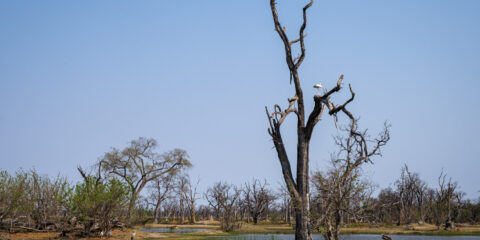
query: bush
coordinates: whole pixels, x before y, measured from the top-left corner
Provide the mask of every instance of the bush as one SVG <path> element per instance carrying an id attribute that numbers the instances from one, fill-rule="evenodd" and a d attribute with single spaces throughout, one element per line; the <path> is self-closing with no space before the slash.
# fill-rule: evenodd
<path id="1" fill-rule="evenodd" d="M 127 205 L 127 200 L 128 192 L 126 187 L 123 183 L 116 179 L 111 179 L 104 183 L 98 179 L 92 176 L 89 176 L 83 180 L 84 182 L 76 185 L 72 201 L 72 210 L 73 214 L 84 227 L 83 234 L 88 235 L 99 227 L 100 228 L 105 231 L 109 231 L 123 214 L 122 213 Z"/>

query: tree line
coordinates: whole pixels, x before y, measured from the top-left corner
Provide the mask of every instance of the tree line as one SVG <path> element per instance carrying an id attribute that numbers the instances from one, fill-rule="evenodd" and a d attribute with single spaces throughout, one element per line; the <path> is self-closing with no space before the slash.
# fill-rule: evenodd
<path id="1" fill-rule="evenodd" d="M 223 230 L 232 231 L 244 224 L 262 222 L 296 224 L 294 210 L 295 206 L 289 191 L 283 183 L 277 189 L 265 180 L 251 179 L 240 186 L 218 181 L 202 193 L 197 190 L 201 180 L 191 178 L 187 172 L 191 165 L 186 150 L 177 149 L 160 154 L 156 150 L 156 140 L 139 137 L 122 150 L 114 149 L 108 152 L 88 171 L 78 167 L 82 180 L 73 185 L 63 176 L 50 177 L 40 174 L 35 170 L 28 171 L 20 170 L 13 174 L 4 171 L 0 171 L 0 228 L 11 232 L 22 231 L 55 231 L 62 235 L 73 234 L 88 236 L 117 227 L 122 227 L 140 223 L 194 223 L 198 221 L 219 222 Z M 430 186 L 405 165 L 401 170 L 398 178 L 391 187 L 381 189 L 375 197 L 375 185 L 362 176 L 361 165 L 349 152 L 353 143 L 346 138 L 336 137 L 339 152 L 332 154 L 329 169 L 322 171 L 312 171 L 311 192 L 310 224 L 316 230 L 324 233 L 328 239 L 338 239 L 340 227 L 352 223 L 359 223 L 372 225 L 385 224 L 404 225 L 408 227 L 413 223 L 429 223 L 445 229 L 454 228 L 454 223 L 476 223 L 480 221 L 480 199 L 475 201 L 465 198 L 465 193 L 461 192 L 458 185 L 442 171 L 435 186 Z M 202 204 L 197 203 L 203 198 Z"/>

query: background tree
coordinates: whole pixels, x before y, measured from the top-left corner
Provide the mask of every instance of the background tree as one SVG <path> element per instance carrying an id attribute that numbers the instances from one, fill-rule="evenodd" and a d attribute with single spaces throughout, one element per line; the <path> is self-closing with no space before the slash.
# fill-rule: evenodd
<path id="1" fill-rule="evenodd" d="M 72 210 L 73 214 L 83 226 L 83 235 L 90 236 L 91 232 L 95 230 L 95 226 L 97 225 L 105 232 L 109 231 L 114 225 L 115 221 L 119 221 L 121 216 L 124 216 L 122 210 L 126 206 L 128 191 L 127 187 L 120 181 L 115 178 L 106 179 L 102 179 L 100 175 L 95 176 L 85 174 L 79 167 L 79 169 L 84 181 L 76 185 L 72 201 Z"/>
<path id="2" fill-rule="evenodd" d="M 399 204 L 401 209 L 399 223 L 401 224 L 402 222 L 408 225 L 412 221 L 415 199 L 415 191 L 416 185 L 415 187 L 416 182 L 412 178 L 407 166 L 403 166 L 400 179 L 395 182 L 396 187 L 399 195 Z"/>
<path id="3" fill-rule="evenodd" d="M 147 184 L 160 176 L 192 166 L 188 159 L 188 155 L 185 150 L 178 149 L 162 154 L 155 152 L 157 145 L 156 139 L 141 138 L 131 141 L 129 145 L 122 150 L 114 149 L 106 154 L 100 161 L 99 164 L 106 173 L 115 175 L 123 179 L 129 187 L 130 193 L 130 197 L 127 218 L 130 219 L 133 210 L 137 199 L 140 193 Z"/>
<path id="4" fill-rule="evenodd" d="M 436 190 L 435 199 L 432 210 L 433 214 L 434 223 L 439 227 L 443 224 L 445 224 L 444 227 L 445 230 L 453 227 L 452 216 L 452 211 L 455 206 L 455 200 L 459 200 L 460 194 L 457 190 L 459 184 L 450 178 L 447 179 L 447 174 L 442 171 L 438 179 L 438 189 Z"/>
<path id="5" fill-rule="evenodd" d="M 177 196 L 179 200 L 179 208 L 181 219 L 181 223 L 182 225 L 185 221 L 185 210 L 186 194 L 188 190 L 187 188 L 188 180 L 187 176 L 185 175 L 178 175 L 176 183 L 176 190 Z"/>
<path id="6" fill-rule="evenodd" d="M 285 222 L 289 224 L 291 224 L 292 208 L 292 204 L 290 194 L 288 190 L 284 184 L 280 184 L 280 187 L 278 191 L 279 193 L 279 197 L 281 201 L 281 206 Z"/>
<path id="7" fill-rule="evenodd" d="M 12 227 L 19 221 L 30 221 L 27 219 L 19 219 L 23 216 L 28 216 L 31 206 L 28 201 L 29 197 L 27 195 L 29 191 L 30 181 L 26 172 L 20 169 L 16 173 L 14 176 L 9 175 L 6 171 L 0 171 L 0 221 L 2 225 L 1 227 L 9 229 L 9 231 L 12 231 Z M 6 219 L 9 222 L 5 222 Z"/>
<path id="8" fill-rule="evenodd" d="M 409 225 L 414 219 L 417 212 L 419 215 L 419 220 L 423 222 L 424 216 L 424 203 L 426 196 L 426 184 L 422 181 L 417 173 L 410 172 L 406 164 L 402 169 L 400 179 L 395 182 L 395 185 L 397 189 L 400 209 L 400 214 L 398 224 L 403 223 Z"/>
<path id="9" fill-rule="evenodd" d="M 244 198 L 249 214 L 253 219 L 253 224 L 257 224 L 260 216 L 265 213 L 268 209 L 268 203 L 274 200 L 276 198 L 272 192 L 268 187 L 266 180 L 262 182 L 255 178 L 252 183 L 246 182 L 243 190 L 244 194 Z"/>
<path id="10" fill-rule="evenodd" d="M 354 118 L 349 127 L 343 129 L 347 136 L 339 136 L 335 138 L 335 142 L 339 149 L 337 154 L 332 155 L 331 168 L 326 173 L 316 172 L 313 178 L 313 182 L 318 194 L 317 198 L 319 206 L 320 214 L 314 225 L 316 227 L 321 223 L 325 223 L 326 229 L 325 238 L 329 240 L 339 240 L 339 228 L 344 214 L 349 214 L 355 216 L 361 213 L 365 206 L 358 206 L 370 198 L 371 193 L 369 183 L 360 179 L 362 165 L 366 163 L 373 163 L 373 157 L 381 155 L 381 148 L 385 146 L 390 138 L 389 127 L 386 123 L 384 129 L 376 139 L 369 139 L 367 131 L 359 131 L 357 128 L 357 122 Z M 373 147 L 368 145 L 366 143 L 373 143 Z"/>
<path id="11" fill-rule="evenodd" d="M 241 225 L 237 223 L 236 218 L 237 209 L 236 208 L 241 194 L 241 190 L 235 186 L 220 182 L 214 184 L 214 186 L 209 188 L 205 194 L 205 198 L 211 207 L 214 208 L 221 223 L 221 228 L 228 232 L 232 231 Z"/>
<path id="12" fill-rule="evenodd" d="M 44 230 L 51 229 L 51 230 L 62 229 L 65 227 L 64 225 L 67 219 L 66 216 L 70 210 L 68 206 L 70 199 L 71 190 L 67 181 L 66 178 L 58 176 L 54 179 L 51 179 L 47 176 L 40 176 L 34 169 L 30 173 L 30 185 L 28 194 L 29 198 L 28 198 L 30 209 L 30 216 L 35 224 L 34 229 Z"/>
<path id="13" fill-rule="evenodd" d="M 153 215 L 153 223 L 156 224 L 158 223 L 161 217 L 161 210 L 162 204 L 168 197 L 174 187 L 174 178 L 172 174 L 166 174 L 165 176 L 161 176 L 154 179 L 149 186 L 150 190 L 150 195 L 147 201 L 149 204 L 154 206 Z"/>
<path id="14" fill-rule="evenodd" d="M 185 191 L 183 192 L 184 196 L 184 198 L 187 202 L 188 207 L 190 216 L 189 222 L 193 225 L 196 221 L 195 217 L 196 215 L 195 209 L 196 205 L 195 204 L 198 199 L 201 199 L 196 195 L 198 194 L 197 189 L 200 182 L 199 178 L 194 184 L 192 181 L 188 175 L 187 174 L 187 179 Z"/>
<path id="15" fill-rule="evenodd" d="M 401 211 L 401 207 L 399 203 L 399 195 L 396 191 L 389 187 L 388 188 L 382 189 L 379 194 L 377 198 L 377 205 L 376 210 L 378 217 L 379 222 L 392 223 L 394 222 L 400 225 Z"/>

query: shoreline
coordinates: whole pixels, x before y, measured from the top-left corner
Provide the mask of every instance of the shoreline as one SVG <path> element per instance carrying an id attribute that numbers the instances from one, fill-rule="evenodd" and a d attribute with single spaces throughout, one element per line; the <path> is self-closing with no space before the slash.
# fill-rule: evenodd
<path id="1" fill-rule="evenodd" d="M 136 231 L 137 235 L 135 239 L 141 240 L 152 239 L 174 239 L 178 240 L 182 239 L 186 240 L 195 239 L 211 239 L 212 237 L 229 236 L 234 236 L 248 234 L 294 234 L 294 231 L 290 225 L 284 224 L 274 224 L 260 223 L 256 225 L 250 224 L 243 224 L 241 228 L 232 232 L 222 232 L 218 224 L 154 224 L 138 225 L 131 228 L 119 229 L 115 229 L 113 236 L 108 240 L 125 239 L 129 239 L 132 232 Z M 340 230 L 342 235 L 361 235 L 365 234 L 372 235 L 382 235 L 380 234 L 395 235 L 428 236 L 445 236 L 449 237 L 462 236 L 476 236 L 480 237 L 480 225 L 472 225 L 459 227 L 454 230 L 438 230 L 435 226 L 427 224 L 421 225 L 410 225 L 411 229 L 405 229 L 405 226 L 381 226 L 377 227 L 359 226 L 349 226 Z M 4 232 L 0 232 L 0 239 L 53 239 L 60 233 L 56 232 L 43 233 L 31 232 L 16 233 L 14 234 Z M 189 229 L 194 228 L 206 229 L 199 232 L 182 233 L 166 232 L 144 232 L 139 229 L 144 228 L 148 229 L 155 228 Z M 96 236 L 88 238 L 72 238 L 75 239 L 107 239 Z M 314 232 L 314 234 L 321 234 L 321 232 Z"/>

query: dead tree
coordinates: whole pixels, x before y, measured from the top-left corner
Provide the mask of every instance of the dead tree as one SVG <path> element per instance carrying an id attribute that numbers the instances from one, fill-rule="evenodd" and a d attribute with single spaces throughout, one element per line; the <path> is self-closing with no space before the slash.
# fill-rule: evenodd
<path id="1" fill-rule="evenodd" d="M 195 206 L 196 200 L 201 199 L 196 195 L 198 194 L 197 189 L 200 181 L 199 177 L 194 185 L 191 180 L 188 176 L 187 178 L 186 191 L 183 192 L 185 198 L 187 202 L 187 205 L 189 209 L 190 213 L 190 218 L 189 223 L 194 224 L 196 220 L 195 219 L 195 214 L 196 216 L 195 210 Z"/>
<path id="2" fill-rule="evenodd" d="M 230 185 L 226 183 L 216 182 L 213 187 L 209 188 L 205 194 L 205 198 L 209 204 L 214 210 L 216 213 L 217 217 L 221 224 L 222 229 L 228 232 L 233 231 L 241 225 L 237 221 L 236 216 L 238 203 L 241 193 L 240 189 L 233 185 Z"/>
<path id="3" fill-rule="evenodd" d="M 180 220 L 182 225 L 185 221 L 185 193 L 187 190 L 187 177 L 183 175 L 180 175 L 177 180 L 176 185 L 176 192 L 179 199 L 179 208 L 181 220 Z"/>
<path id="4" fill-rule="evenodd" d="M 173 179 L 174 181 L 173 177 L 170 173 L 169 175 L 156 178 L 149 187 L 151 191 L 149 198 L 153 201 L 149 201 L 149 199 L 147 199 L 147 203 L 154 206 L 154 214 L 153 223 L 156 224 L 159 222 L 160 218 L 162 203 L 168 198 L 171 191 L 174 186 Z"/>
<path id="5" fill-rule="evenodd" d="M 278 191 L 279 192 L 279 196 L 281 200 L 281 203 L 283 211 L 284 218 L 286 223 L 290 225 L 293 223 L 291 223 L 291 219 L 292 205 L 290 195 L 288 190 L 285 185 L 281 184 L 280 183 L 280 187 Z"/>
<path id="6" fill-rule="evenodd" d="M 262 184 L 258 179 L 254 179 L 252 183 L 245 183 L 245 187 L 243 191 L 245 198 L 244 200 L 250 216 L 253 218 L 253 224 L 257 224 L 260 216 L 268 210 L 268 203 L 275 198 L 269 189 L 265 180 Z"/>
<path id="7" fill-rule="evenodd" d="M 399 225 L 402 222 L 408 225 L 412 222 L 415 214 L 415 208 L 417 208 L 419 216 L 418 222 L 423 222 L 424 218 L 424 205 L 426 188 L 426 184 L 420 178 L 419 174 L 417 173 L 410 172 L 408 167 L 406 164 L 402 169 L 400 178 L 395 183 L 399 197 L 399 205 L 401 209 L 400 213 L 401 213 L 400 217 L 398 221 Z"/>
<path id="8" fill-rule="evenodd" d="M 407 226 L 411 223 L 413 215 L 414 205 L 416 199 L 415 194 L 415 181 L 412 181 L 411 175 L 406 164 L 402 169 L 400 178 L 395 183 L 399 197 L 399 202 L 401 209 L 399 223 L 402 223 L 402 219 Z"/>
<path id="9" fill-rule="evenodd" d="M 326 173 L 316 172 L 313 177 L 313 181 L 317 194 L 315 203 L 319 206 L 321 216 L 314 218 L 314 228 L 318 228 L 320 224 L 324 224 L 326 228 L 325 239 L 332 240 L 338 240 L 340 235 L 339 227 L 343 220 L 344 215 L 350 216 L 357 218 L 362 215 L 366 208 L 366 202 L 370 197 L 373 189 L 368 181 L 362 181 L 360 180 L 362 166 L 367 163 L 373 163 L 373 157 L 381 155 L 381 148 L 386 145 L 390 138 L 389 125 L 385 124 L 383 131 L 374 139 L 370 139 L 366 131 L 359 131 L 356 126 L 357 121 L 353 119 L 349 128 L 343 128 L 347 136 L 339 136 L 335 138 L 335 142 L 339 149 L 337 153 L 332 155 L 331 168 Z M 373 146 L 366 146 L 370 142 Z"/>
<path id="10" fill-rule="evenodd" d="M 295 213 L 296 227 L 295 239 L 312 239 L 310 220 L 309 167 L 309 144 L 315 126 L 320 120 L 326 109 L 328 109 L 328 114 L 336 118 L 337 113 L 342 112 L 346 114 L 350 119 L 354 119 L 352 114 L 346 110 L 346 106 L 353 101 L 355 94 L 350 86 L 351 97 L 347 101 L 340 105 L 335 105 L 331 100 L 332 94 L 340 91 L 343 79 L 343 75 L 340 76 L 335 87 L 328 91 L 314 96 L 314 108 L 308 117 L 306 117 L 303 92 L 298 71 L 306 55 L 304 40 L 306 36 L 305 31 L 307 20 L 306 12 L 313 4 L 313 0 L 303 7 L 303 22 L 299 30 L 298 38 L 294 40 L 289 40 L 285 28 L 280 24 L 276 7 L 276 0 L 270 0 L 270 5 L 276 31 L 283 42 L 286 56 L 286 60 L 290 73 L 290 82 L 294 82 L 295 95 L 288 99 L 289 105 L 284 111 L 279 105 L 274 105 L 274 110 L 271 114 L 266 107 L 266 111 L 269 121 L 270 127 L 268 131 L 272 139 L 278 155 L 286 185 L 291 196 Z M 281 125 L 290 113 L 295 114 L 297 119 L 297 171 L 295 180 L 293 176 L 289 159 L 285 148 L 280 130 Z M 293 44 L 300 44 L 300 55 L 293 58 L 292 47 Z"/>
<path id="11" fill-rule="evenodd" d="M 455 204 L 455 199 L 457 199 L 460 194 L 457 190 L 458 186 L 458 183 L 454 181 L 449 177 L 447 181 L 447 174 L 443 172 L 443 168 L 438 180 L 439 187 L 436 191 L 435 202 L 433 210 L 434 221 L 438 228 L 444 223 L 444 230 L 451 228 L 453 228 L 452 213 L 453 208 Z"/>

